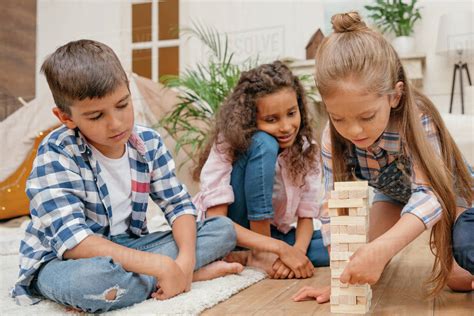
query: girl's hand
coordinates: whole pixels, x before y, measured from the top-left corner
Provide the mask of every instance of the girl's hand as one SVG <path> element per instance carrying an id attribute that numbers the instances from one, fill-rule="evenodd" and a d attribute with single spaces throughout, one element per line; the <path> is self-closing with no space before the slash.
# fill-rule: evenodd
<path id="1" fill-rule="evenodd" d="M 329 301 L 330 299 L 331 288 L 328 286 L 320 288 L 315 288 L 308 286 L 304 286 L 306 287 L 301 288 L 298 292 L 291 297 L 293 301 L 297 302 L 309 300 L 316 300 L 318 304 L 319 303 L 324 303 Z"/>
<path id="2" fill-rule="evenodd" d="M 359 248 L 351 257 L 349 262 L 340 277 L 340 281 L 343 283 L 356 284 L 375 284 L 379 279 L 384 269 L 390 258 L 387 258 L 387 246 L 384 247 L 380 242 L 375 241 Z"/>
<path id="3" fill-rule="evenodd" d="M 279 252 L 278 250 L 278 255 L 282 262 L 289 268 L 294 272 L 296 278 L 307 278 L 313 275 L 314 268 L 311 262 L 306 255 L 302 251 L 283 242 L 281 242 Z"/>
<path id="4" fill-rule="evenodd" d="M 295 276 L 293 272 L 278 258 L 273 264 L 272 268 L 273 272 L 273 274 L 269 276 L 274 279 L 291 279 Z"/>

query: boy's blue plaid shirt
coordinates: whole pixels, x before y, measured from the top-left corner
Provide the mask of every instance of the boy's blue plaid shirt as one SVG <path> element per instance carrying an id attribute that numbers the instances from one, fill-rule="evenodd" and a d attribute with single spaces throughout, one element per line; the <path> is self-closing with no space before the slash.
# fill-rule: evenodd
<path id="1" fill-rule="evenodd" d="M 66 250 L 73 248 L 89 235 L 94 233 L 109 237 L 109 221 L 113 216 L 108 190 L 100 174 L 100 166 L 91 154 L 91 150 L 85 139 L 78 130 L 71 130 L 65 127 L 60 127 L 47 136 L 40 146 L 27 185 L 27 193 L 30 200 L 30 209 L 32 220 L 28 226 L 20 246 L 20 267 L 19 278 L 11 293 L 18 303 L 23 305 L 37 303 L 39 299 L 30 296 L 30 284 L 41 265 L 55 258 L 61 259 Z M 149 233 L 146 226 L 146 212 L 149 195 L 160 206 L 170 224 L 178 217 L 185 214 L 196 215 L 196 211 L 186 190 L 180 183 L 175 175 L 175 164 L 158 133 L 152 129 L 136 126 L 128 142 L 132 184 L 132 211 L 129 230 L 131 234 L 139 236 Z"/>

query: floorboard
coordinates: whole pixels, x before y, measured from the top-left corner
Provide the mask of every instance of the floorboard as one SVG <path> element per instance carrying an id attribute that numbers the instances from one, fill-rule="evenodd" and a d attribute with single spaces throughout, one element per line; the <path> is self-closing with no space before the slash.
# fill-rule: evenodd
<path id="1" fill-rule="evenodd" d="M 391 260 L 378 283 L 372 287 L 373 292 L 372 305 L 369 314 L 378 315 L 403 315 L 412 316 L 425 315 L 448 316 L 474 316 L 474 304 L 473 293 L 455 293 L 446 288 L 437 299 L 426 299 L 425 290 L 423 284 L 430 274 L 433 258 L 428 246 L 429 234 L 427 231 Z M 235 295 L 229 299 L 204 312 L 204 316 L 217 315 L 269 315 L 274 316 L 287 315 L 330 315 L 330 303 L 318 304 L 313 301 L 294 303 L 290 297 L 305 285 L 318 286 L 329 284 L 330 274 L 329 268 L 316 268 L 313 278 L 302 280 L 277 280 L 265 279 Z"/>

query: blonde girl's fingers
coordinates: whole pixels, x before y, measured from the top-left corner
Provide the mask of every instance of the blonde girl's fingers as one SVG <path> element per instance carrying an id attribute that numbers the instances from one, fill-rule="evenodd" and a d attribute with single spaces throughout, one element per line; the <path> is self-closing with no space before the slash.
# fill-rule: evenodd
<path id="1" fill-rule="evenodd" d="M 349 282 L 351 278 L 351 274 L 349 268 L 348 270 L 348 266 L 345 267 L 347 268 L 345 268 L 340 276 L 340 282 L 344 283 L 348 283 Z"/>
<path id="2" fill-rule="evenodd" d="M 319 290 L 317 289 L 312 288 L 310 289 L 306 289 L 294 297 L 293 300 L 297 302 L 306 300 L 315 299 L 321 294 Z"/>
<path id="3" fill-rule="evenodd" d="M 313 287 L 309 286 L 304 286 L 298 290 L 295 294 L 293 294 L 291 298 L 294 299 L 299 296 L 300 296 L 301 293 L 303 293 L 308 290 L 314 289 Z"/>
<path id="4" fill-rule="evenodd" d="M 330 292 L 325 292 L 321 293 L 318 297 L 317 295 L 316 300 L 319 304 L 327 302 L 330 300 Z"/>
<path id="5" fill-rule="evenodd" d="M 288 279 L 293 279 L 295 276 L 294 272 L 290 270 L 290 272 L 288 276 Z"/>

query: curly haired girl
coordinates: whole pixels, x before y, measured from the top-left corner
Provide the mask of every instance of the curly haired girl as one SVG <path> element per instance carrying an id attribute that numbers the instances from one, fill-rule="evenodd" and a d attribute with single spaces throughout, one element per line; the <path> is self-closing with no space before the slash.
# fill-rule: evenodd
<path id="1" fill-rule="evenodd" d="M 201 191 L 193 201 L 205 217 L 224 215 L 234 220 L 237 233 L 238 245 L 256 251 L 251 253 L 269 252 L 279 256 L 259 261 L 273 278 L 311 277 L 314 266 L 328 266 L 328 252 L 323 243 L 321 231 L 313 229 L 313 218 L 320 216 L 318 199 L 320 195 L 321 175 L 318 145 L 313 140 L 313 131 L 310 125 L 304 90 L 298 78 L 279 60 L 242 73 L 237 85 L 220 109 L 215 127 L 210 137 L 207 148 L 203 151 L 195 175 L 200 174 Z M 296 229 L 291 225 L 297 221 Z"/>

